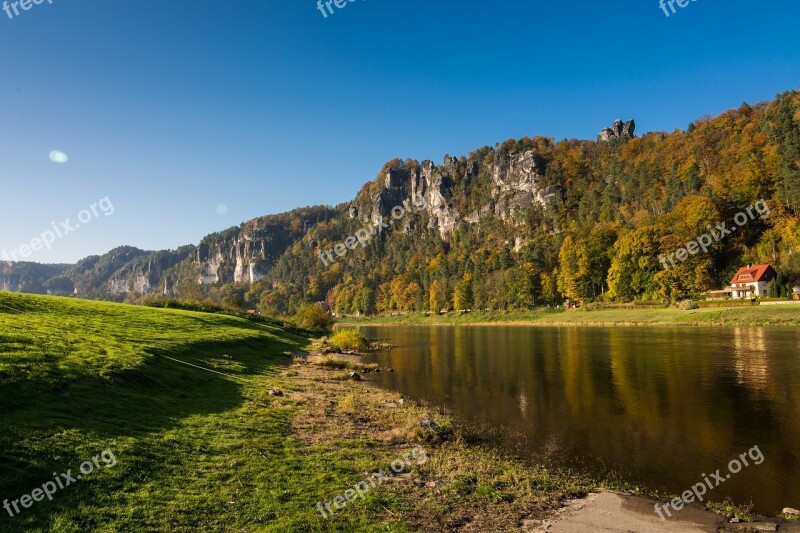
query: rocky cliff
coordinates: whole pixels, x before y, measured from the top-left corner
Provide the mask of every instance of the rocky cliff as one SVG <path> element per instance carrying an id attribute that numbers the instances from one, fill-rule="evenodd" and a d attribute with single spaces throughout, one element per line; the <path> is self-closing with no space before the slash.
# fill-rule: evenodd
<path id="1" fill-rule="evenodd" d="M 190 262 L 198 271 L 197 282 L 201 284 L 232 283 L 254 283 L 265 278 L 276 260 L 287 248 L 303 237 L 312 225 L 337 215 L 331 208 L 319 206 L 298 209 L 289 213 L 262 217 L 246 222 L 240 226 L 203 238 Z"/>
<path id="2" fill-rule="evenodd" d="M 624 123 L 618 118 L 610 128 L 604 128 L 598 135 L 598 142 L 606 142 L 612 139 L 619 138 L 635 138 L 634 134 L 636 125 L 634 120 L 630 120 Z"/>
<path id="3" fill-rule="evenodd" d="M 532 150 L 515 151 L 498 144 L 494 149 L 486 148 L 480 156 L 458 159 L 446 154 L 440 167 L 428 159 L 419 163 L 412 160 L 387 169 L 377 191 L 369 187 L 364 189 L 350 206 L 348 211 L 351 218 L 357 218 L 366 224 L 374 225 L 390 217 L 392 208 L 416 198 L 425 199 L 423 213 L 415 218 L 404 219 L 401 230 L 408 233 L 418 220 L 425 221 L 426 227 L 437 230 L 441 238 L 447 240 L 460 222 L 474 224 L 485 214 L 493 214 L 504 221 L 531 204 L 543 206 L 558 199 L 561 189 L 561 185 L 542 186 L 545 161 Z M 492 201 L 473 208 L 462 209 L 463 198 L 479 185 L 479 181 L 490 188 Z"/>

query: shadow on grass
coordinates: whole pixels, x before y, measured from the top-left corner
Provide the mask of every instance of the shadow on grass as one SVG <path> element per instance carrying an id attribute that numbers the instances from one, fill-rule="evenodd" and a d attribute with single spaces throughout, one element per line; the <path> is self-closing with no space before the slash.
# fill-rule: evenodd
<path id="1" fill-rule="evenodd" d="M 142 438 L 176 427 L 187 417 L 220 413 L 236 408 L 243 403 L 243 387 L 267 387 L 254 381 L 290 362 L 283 354 L 304 345 L 307 338 L 268 327 L 252 325 L 276 336 L 235 341 L 193 343 L 171 351 L 147 351 L 150 355 L 142 365 L 103 377 L 90 376 L 69 380 L 6 380 L 0 383 L 0 499 L 16 499 L 53 478 L 53 472 L 64 472 L 88 459 L 76 448 L 87 441 L 108 443 L 117 438 Z M 38 527 L 47 522 L 49 514 L 63 509 L 75 496 L 61 501 L 40 503 L 25 512 Z M 240 378 L 230 378 L 161 357 L 166 356 Z M 144 471 L 156 469 L 164 457 L 151 457 L 145 460 Z M 6 530 L 6 512 L 0 509 L 4 517 L 0 522 L 0 530 Z M 222 354 L 235 355 L 235 361 L 220 358 Z M 76 491 L 84 494 L 90 490 L 87 486 Z M 241 327 L 241 322 L 232 319 L 236 326 Z"/>

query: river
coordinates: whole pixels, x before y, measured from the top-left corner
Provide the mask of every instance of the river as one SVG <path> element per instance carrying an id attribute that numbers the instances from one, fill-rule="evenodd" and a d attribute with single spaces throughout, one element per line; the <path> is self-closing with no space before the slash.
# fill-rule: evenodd
<path id="1" fill-rule="evenodd" d="M 369 379 L 411 398 L 446 407 L 457 418 L 487 433 L 499 444 L 533 461 L 588 470 L 678 495 L 719 468 L 725 475 L 729 462 L 757 446 L 764 459 L 757 465 L 752 461 L 706 494 L 716 502 L 729 497 L 737 504 L 753 503 L 757 512 L 777 515 L 784 506 L 800 508 L 800 332 L 795 329 L 770 329 L 719 327 L 532 327 L 506 326 L 466 327 L 394 326 L 358 328 L 366 337 L 385 339 L 397 348 L 370 355 L 368 359 L 395 371 L 367 375 Z"/>

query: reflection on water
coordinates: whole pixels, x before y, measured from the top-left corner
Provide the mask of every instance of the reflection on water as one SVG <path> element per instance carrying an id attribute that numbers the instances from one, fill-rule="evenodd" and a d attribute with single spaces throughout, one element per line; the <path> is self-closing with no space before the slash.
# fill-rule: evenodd
<path id="1" fill-rule="evenodd" d="M 729 496 L 742 505 L 752 501 L 761 512 L 776 514 L 785 506 L 800 507 L 800 332 L 792 329 L 700 328 L 381 327 L 361 329 L 366 336 L 386 338 L 399 348 L 373 356 L 376 361 L 397 371 L 372 375 L 380 384 L 413 397 L 449 407 L 460 417 L 506 436 L 500 442 L 532 458 L 619 472 L 627 479 L 678 494 L 696 482 L 701 474 L 725 467 L 730 460 L 758 444 L 766 459 L 760 466 L 750 466 L 713 491 L 712 499 L 720 501 Z"/>
<path id="2" fill-rule="evenodd" d="M 767 386 L 769 370 L 768 363 L 768 356 L 765 331 L 761 329 L 734 328 L 736 369 L 740 384 L 755 390 L 766 390 Z"/>

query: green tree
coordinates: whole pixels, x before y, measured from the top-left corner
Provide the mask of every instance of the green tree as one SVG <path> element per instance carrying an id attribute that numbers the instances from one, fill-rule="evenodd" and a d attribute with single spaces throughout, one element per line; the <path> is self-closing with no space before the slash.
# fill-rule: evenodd
<path id="1" fill-rule="evenodd" d="M 567 236 L 563 242 L 559 254 L 559 259 L 560 269 L 558 277 L 558 290 L 568 298 L 578 301 L 584 301 L 583 286 L 585 282 L 585 277 L 589 274 L 586 270 L 588 265 L 587 258 L 587 252 L 583 243 L 576 243 L 572 236 Z"/>
<path id="2" fill-rule="evenodd" d="M 608 276 L 609 290 L 609 297 L 630 300 L 638 298 L 647 299 L 655 299 L 658 295 L 659 286 L 655 278 L 661 267 L 658 259 L 659 251 L 658 244 L 660 236 L 659 231 L 653 227 L 645 227 L 631 231 L 620 238 L 614 246 L 614 254 Z"/>
<path id="3" fill-rule="evenodd" d="M 436 313 L 447 306 L 446 291 L 446 284 L 441 280 L 437 280 L 432 281 L 429 292 L 429 300 L 430 310 Z"/>
<path id="4" fill-rule="evenodd" d="M 775 183 L 778 194 L 788 207 L 797 215 L 800 208 L 800 94 L 795 92 L 782 94 L 772 106 L 766 116 L 765 127 L 773 141 L 778 144 L 778 152 L 780 156 L 780 162 Z"/>
<path id="5" fill-rule="evenodd" d="M 295 316 L 295 322 L 302 328 L 310 330 L 328 330 L 333 326 L 334 320 L 330 313 L 324 310 L 320 304 L 303 304 L 299 306 Z"/>
<path id="6" fill-rule="evenodd" d="M 473 304 L 473 276 L 468 272 L 464 274 L 464 275 L 460 283 L 455 288 L 453 300 L 455 309 L 458 310 L 463 310 L 470 309 Z"/>
<path id="7" fill-rule="evenodd" d="M 519 267 L 513 267 L 505 271 L 504 280 L 506 299 L 509 306 L 516 309 L 527 309 L 533 307 L 534 303 L 532 289 L 533 288 L 530 273 L 524 269 Z"/>

